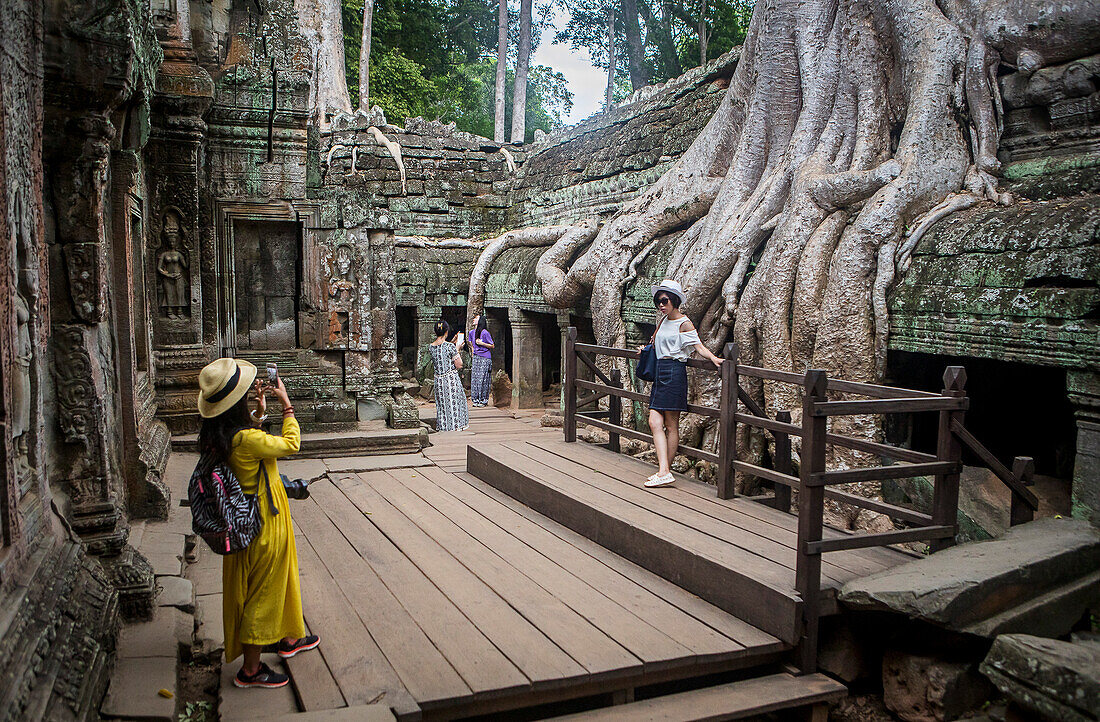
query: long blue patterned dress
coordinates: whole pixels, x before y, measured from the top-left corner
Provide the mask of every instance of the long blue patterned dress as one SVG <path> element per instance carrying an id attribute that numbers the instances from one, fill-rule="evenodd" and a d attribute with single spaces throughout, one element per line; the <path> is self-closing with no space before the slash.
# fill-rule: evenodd
<path id="1" fill-rule="evenodd" d="M 437 415 L 436 430 L 441 431 L 461 430 L 467 428 L 469 424 L 468 410 L 465 393 L 458 373 L 452 360 L 458 353 L 456 346 L 448 341 L 437 345 L 429 345 L 435 373 L 434 388 Z"/>

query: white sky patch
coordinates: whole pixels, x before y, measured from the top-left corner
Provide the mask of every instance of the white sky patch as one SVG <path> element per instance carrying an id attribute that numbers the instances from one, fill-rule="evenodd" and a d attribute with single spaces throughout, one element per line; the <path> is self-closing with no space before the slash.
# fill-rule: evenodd
<path id="1" fill-rule="evenodd" d="M 565 76 L 569 90 L 574 94 L 572 111 L 564 118 L 565 124 L 574 124 L 602 109 L 606 88 L 606 71 L 593 66 L 587 50 L 573 50 L 567 44 L 553 44 L 553 38 L 557 28 L 565 27 L 567 21 L 562 11 L 555 9 L 554 28 L 548 28 L 544 31 L 537 50 L 533 55 L 530 63 L 548 66 Z"/>

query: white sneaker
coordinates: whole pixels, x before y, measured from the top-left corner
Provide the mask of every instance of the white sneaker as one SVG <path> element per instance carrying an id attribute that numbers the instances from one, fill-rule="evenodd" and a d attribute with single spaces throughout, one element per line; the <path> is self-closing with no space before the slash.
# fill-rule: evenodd
<path id="1" fill-rule="evenodd" d="M 675 482 L 674 476 L 670 473 L 661 476 L 656 474 L 648 478 L 644 484 L 645 488 L 654 488 L 668 486 Z"/>

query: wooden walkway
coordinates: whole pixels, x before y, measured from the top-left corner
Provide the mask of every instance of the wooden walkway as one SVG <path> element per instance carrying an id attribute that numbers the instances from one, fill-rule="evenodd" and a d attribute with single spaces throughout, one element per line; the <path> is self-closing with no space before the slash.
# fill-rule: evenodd
<path id="1" fill-rule="evenodd" d="M 538 429 L 537 418 L 520 421 L 492 408 L 473 410 L 470 431 L 433 434 L 425 455 L 437 465 L 354 472 L 329 471 L 329 480 L 314 484 L 310 500 L 292 503 L 307 626 L 323 635 L 320 654 L 308 653 L 287 661 L 302 710 L 311 711 L 379 702 L 392 708 L 399 719 L 445 719 L 491 713 L 605 693 L 629 694 L 636 687 L 775 663 L 789 645 L 528 508 L 464 471 L 468 445 L 529 443 L 533 453 L 548 453 L 561 431 Z"/>
<path id="2" fill-rule="evenodd" d="M 714 488 L 680 476 L 678 485 L 649 491 L 641 486 L 652 465 L 582 442 L 565 443 L 560 436 L 542 435 L 523 439 L 473 444 L 470 449 L 469 472 L 533 509 L 789 643 L 798 642 L 800 597 L 794 589 L 798 517 L 745 499 L 718 500 Z M 835 593 L 846 581 L 910 561 L 913 556 L 891 548 L 878 547 L 831 553 L 822 563 L 822 614 L 836 613 Z M 836 530 L 826 530 L 825 539 L 844 535 Z"/>

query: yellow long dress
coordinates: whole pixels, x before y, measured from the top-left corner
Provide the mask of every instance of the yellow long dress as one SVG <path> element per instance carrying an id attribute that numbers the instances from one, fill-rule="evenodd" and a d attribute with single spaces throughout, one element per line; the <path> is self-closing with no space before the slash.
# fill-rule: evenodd
<path id="1" fill-rule="evenodd" d="M 292 416 L 283 420 L 282 436 L 275 436 L 256 429 L 245 429 L 236 434 L 229 465 L 246 494 L 258 494 L 263 524 L 261 533 L 245 550 L 223 557 L 223 614 L 226 662 L 231 661 L 243 653 L 242 644 L 268 645 L 285 637 L 298 638 L 305 636 L 295 541 L 288 500 L 277 469 L 276 459 L 296 453 L 300 447 L 301 436 L 299 424 Z M 259 464 L 265 464 L 271 484 L 272 495 L 278 514 L 273 516 Z"/>

